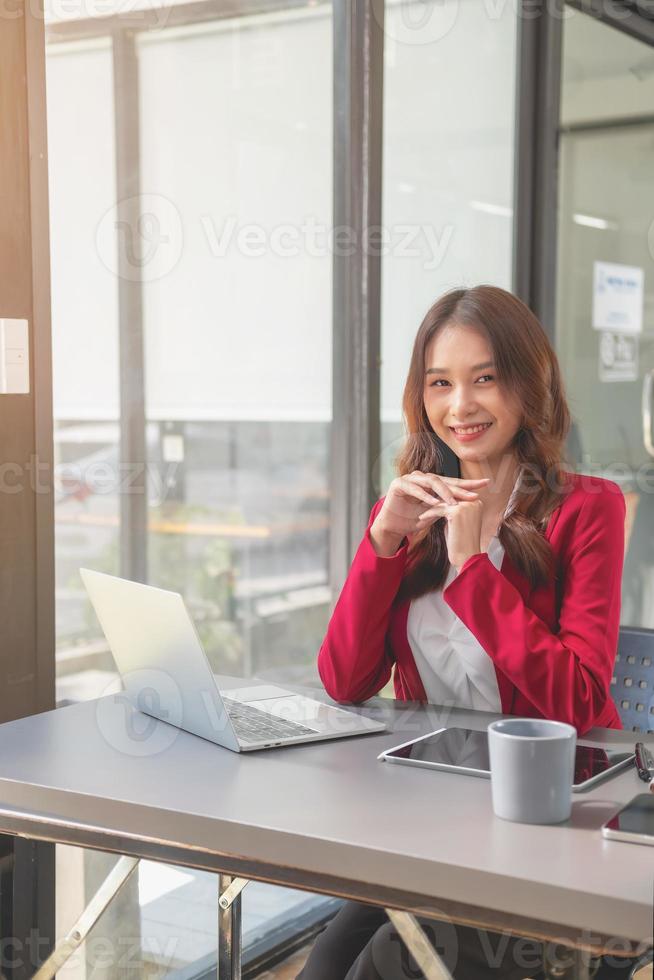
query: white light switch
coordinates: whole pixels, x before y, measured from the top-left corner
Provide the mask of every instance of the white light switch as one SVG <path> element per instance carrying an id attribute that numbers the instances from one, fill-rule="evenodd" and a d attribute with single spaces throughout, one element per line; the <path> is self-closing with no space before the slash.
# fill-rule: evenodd
<path id="1" fill-rule="evenodd" d="M 0 394 L 28 394 L 30 390 L 29 381 L 29 337 L 28 320 L 22 319 L 0 318 Z"/>

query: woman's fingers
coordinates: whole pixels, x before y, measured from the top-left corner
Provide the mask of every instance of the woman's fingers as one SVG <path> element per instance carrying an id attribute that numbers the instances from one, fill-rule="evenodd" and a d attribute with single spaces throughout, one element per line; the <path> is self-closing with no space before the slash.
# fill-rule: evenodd
<path id="1" fill-rule="evenodd" d="M 444 515 L 431 511 L 427 511 L 419 515 L 417 519 L 419 528 L 420 527 L 424 526 L 426 523 Z"/>
<path id="2" fill-rule="evenodd" d="M 430 505 L 432 505 L 437 501 L 433 494 L 428 493 L 416 484 L 404 477 L 400 479 L 400 485 L 403 492 Z"/>
<path id="3" fill-rule="evenodd" d="M 468 499 L 477 498 L 478 495 L 476 491 L 463 486 L 462 483 L 471 483 L 477 486 L 481 487 L 487 482 L 487 478 L 471 481 L 461 481 L 457 480 L 453 486 L 449 482 L 450 477 L 446 480 L 434 474 L 411 473 L 411 479 L 423 486 L 429 487 L 440 496 L 440 498 L 448 503 L 453 504 L 457 502 L 457 499 Z"/>
<path id="4" fill-rule="evenodd" d="M 415 473 L 411 475 L 411 479 L 424 486 L 428 487 L 436 493 L 443 500 L 449 503 L 454 503 L 456 498 L 453 491 L 449 489 L 448 485 L 444 481 L 440 481 L 431 474 L 419 474 Z M 467 494 L 467 492 L 458 487 L 457 493 Z"/>
<path id="5" fill-rule="evenodd" d="M 457 484 L 467 484 L 471 483 L 476 484 L 489 482 L 488 481 L 492 478 L 488 477 L 482 478 L 465 479 L 461 478 L 447 478 L 448 480 Z"/>
<path id="6" fill-rule="evenodd" d="M 417 519 L 419 522 L 423 522 L 432 518 L 444 516 L 448 505 L 442 503 L 439 507 L 431 508 L 428 510 L 421 513 Z"/>
<path id="7" fill-rule="evenodd" d="M 416 518 L 419 522 L 418 527 L 424 525 L 426 521 L 430 521 L 437 517 L 445 517 L 446 510 L 451 505 L 447 504 L 442 504 L 440 508 L 432 508 L 429 510 L 425 510 Z"/>

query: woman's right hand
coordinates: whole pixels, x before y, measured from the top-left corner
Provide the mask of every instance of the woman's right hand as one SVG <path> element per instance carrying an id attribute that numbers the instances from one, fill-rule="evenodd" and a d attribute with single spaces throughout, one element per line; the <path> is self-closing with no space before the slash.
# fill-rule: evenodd
<path id="1" fill-rule="evenodd" d="M 394 479 L 391 483 L 383 504 L 370 530 L 370 535 L 377 554 L 383 557 L 391 556 L 397 551 L 402 540 L 424 530 L 445 514 L 446 506 L 462 501 L 479 499 L 477 491 L 489 483 L 490 478 L 466 479 L 447 477 L 415 470 L 411 473 Z M 420 514 L 435 507 L 436 511 L 431 520 L 419 521 Z M 437 513 L 439 503 L 442 504 L 442 514 Z"/>

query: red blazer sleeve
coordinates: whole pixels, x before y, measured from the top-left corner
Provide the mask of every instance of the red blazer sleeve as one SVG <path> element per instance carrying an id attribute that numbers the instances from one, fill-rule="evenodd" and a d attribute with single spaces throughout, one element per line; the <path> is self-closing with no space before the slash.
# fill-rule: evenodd
<path id="1" fill-rule="evenodd" d="M 560 556 L 563 583 L 558 632 L 554 633 L 524 602 L 518 590 L 491 562 L 485 553 L 474 554 L 464 563 L 457 576 L 443 592 L 445 600 L 476 637 L 496 665 L 545 717 L 570 723 L 582 734 L 593 726 L 608 700 L 618 638 L 624 551 L 625 499 L 617 484 L 611 483 L 613 490 L 586 496 L 570 529 L 570 537 Z"/>
<path id="2" fill-rule="evenodd" d="M 318 654 L 318 669 L 326 691 L 336 701 L 359 702 L 371 697 L 384 687 L 390 678 L 394 660 L 386 641 L 392 603 L 399 589 L 407 560 L 408 546 L 406 541 L 394 556 L 385 558 L 377 555 L 370 539 L 370 528 L 383 504 L 383 497 L 372 509 L 365 534 L 358 548 L 328 626 L 327 632 Z"/>

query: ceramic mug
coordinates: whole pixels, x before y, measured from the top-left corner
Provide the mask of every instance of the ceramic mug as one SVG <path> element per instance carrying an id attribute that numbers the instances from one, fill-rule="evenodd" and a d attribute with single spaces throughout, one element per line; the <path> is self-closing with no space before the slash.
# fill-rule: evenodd
<path id="1" fill-rule="evenodd" d="M 506 820 L 537 824 L 552 824 L 567 820 L 570 816 L 572 804 L 572 786 L 574 774 L 577 732 L 573 726 L 555 721 L 521 718 L 494 721 L 488 727 L 493 809 L 496 815 Z"/>

